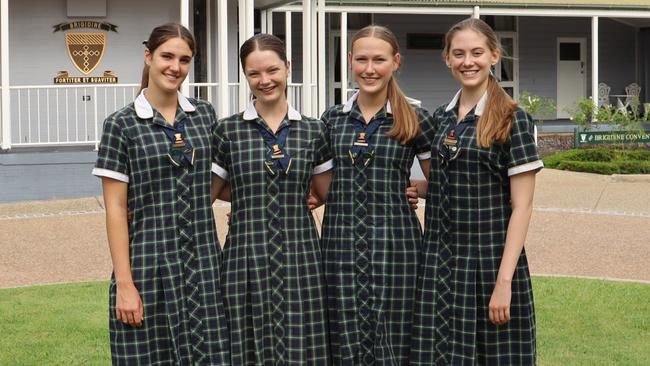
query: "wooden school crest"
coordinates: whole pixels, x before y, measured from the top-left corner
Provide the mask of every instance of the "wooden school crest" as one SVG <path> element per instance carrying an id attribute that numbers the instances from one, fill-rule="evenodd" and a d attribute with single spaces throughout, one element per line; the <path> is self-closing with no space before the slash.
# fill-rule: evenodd
<path id="1" fill-rule="evenodd" d="M 86 75 L 90 74 L 99 64 L 103 56 L 106 43 L 106 35 L 103 33 L 67 33 L 65 36 L 65 40 L 68 52 L 68 54 L 76 68 L 81 72 Z"/>
<path id="2" fill-rule="evenodd" d="M 117 33 L 117 26 L 109 23 L 87 20 L 56 24 L 52 33 L 61 32 L 65 32 L 65 42 L 68 55 L 74 66 L 82 75 L 76 77 L 73 73 L 63 69 L 57 73 L 53 80 L 55 84 L 114 84 L 118 82 L 118 78 L 112 70 L 105 70 L 97 75 L 91 75 L 101 64 L 107 45 L 107 32 L 113 32 Z M 90 29 L 91 31 L 80 32 L 76 29 Z"/>

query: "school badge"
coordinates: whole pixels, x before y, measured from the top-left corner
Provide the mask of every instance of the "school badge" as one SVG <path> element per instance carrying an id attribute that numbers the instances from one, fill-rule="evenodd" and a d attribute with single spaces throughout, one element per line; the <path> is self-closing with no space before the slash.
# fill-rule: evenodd
<path id="1" fill-rule="evenodd" d="M 103 56 L 106 43 L 106 35 L 103 33 L 65 33 L 65 38 L 68 54 L 76 68 L 81 72 L 86 75 L 90 74 L 99 64 Z"/>
<path id="2" fill-rule="evenodd" d="M 117 32 L 117 26 L 110 23 L 86 20 L 60 23 L 53 26 L 53 33 L 60 32 L 66 32 L 65 37 L 66 50 L 74 66 L 82 75 L 74 75 L 74 70 L 70 71 L 64 70 L 59 71 L 53 79 L 54 84 L 114 84 L 118 82 L 118 77 L 110 70 L 104 70 L 103 74 L 95 75 L 90 75 L 101 63 L 106 47 L 107 39 L 106 34 L 98 31 L 111 32 Z M 77 29 L 92 29 L 88 32 L 76 32 Z"/>

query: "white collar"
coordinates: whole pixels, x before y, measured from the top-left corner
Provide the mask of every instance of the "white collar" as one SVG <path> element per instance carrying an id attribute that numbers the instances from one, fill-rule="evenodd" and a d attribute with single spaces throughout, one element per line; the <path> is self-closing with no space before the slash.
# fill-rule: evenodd
<path id="1" fill-rule="evenodd" d="M 243 120 L 254 120 L 259 117 L 254 105 L 254 101 L 251 100 L 243 114 Z M 289 120 L 294 120 L 298 121 L 302 120 L 301 114 L 291 106 L 291 105 L 287 103 L 288 107 L 288 116 Z"/>
<path id="2" fill-rule="evenodd" d="M 486 91 L 475 106 L 474 115 L 478 116 L 482 115 L 483 111 L 484 111 L 485 105 L 487 98 L 487 91 Z M 453 98 L 446 107 L 445 112 L 449 112 L 450 110 L 454 109 L 459 101 L 460 95 L 462 90 L 459 90 Z"/>
<path id="3" fill-rule="evenodd" d="M 350 98 L 344 105 L 342 111 L 344 113 L 349 113 L 352 109 L 354 103 L 357 99 L 360 92 L 358 91 L 350 97 Z M 387 100 L 386 105 L 386 113 L 388 114 L 392 114 L 392 112 L 391 105 L 389 100 Z"/>
<path id="4" fill-rule="evenodd" d="M 154 114 L 152 107 L 146 98 L 143 92 L 148 89 L 146 88 L 140 92 L 134 103 L 136 113 L 139 118 L 146 119 L 152 118 Z M 190 103 L 188 99 L 179 92 L 177 92 L 179 105 L 180 105 L 184 112 L 194 112 L 196 109 L 194 105 Z"/>

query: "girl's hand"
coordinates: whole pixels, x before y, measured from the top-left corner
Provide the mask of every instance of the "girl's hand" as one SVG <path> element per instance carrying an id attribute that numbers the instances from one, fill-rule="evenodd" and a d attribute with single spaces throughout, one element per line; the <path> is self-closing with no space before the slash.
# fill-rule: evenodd
<path id="1" fill-rule="evenodd" d="M 307 202 L 309 210 L 313 210 L 323 205 L 323 201 L 322 203 L 315 194 L 311 193 L 310 193 L 308 197 Z"/>
<path id="2" fill-rule="evenodd" d="M 500 325 L 504 324 L 510 320 L 511 289 L 511 283 L 497 280 L 497 284 L 496 284 L 489 302 L 489 318 L 492 323 L 496 325 Z"/>
<path id="3" fill-rule="evenodd" d="M 419 203 L 417 185 L 416 183 L 411 183 L 411 186 L 407 187 L 406 192 L 405 192 L 409 203 L 412 209 L 414 209 L 414 210 L 418 208 L 418 201 Z"/>
<path id="4" fill-rule="evenodd" d="M 141 298 L 137 289 L 133 283 L 129 284 L 117 285 L 116 298 L 116 318 L 126 324 L 136 327 L 141 327 L 143 319 L 143 305 Z"/>

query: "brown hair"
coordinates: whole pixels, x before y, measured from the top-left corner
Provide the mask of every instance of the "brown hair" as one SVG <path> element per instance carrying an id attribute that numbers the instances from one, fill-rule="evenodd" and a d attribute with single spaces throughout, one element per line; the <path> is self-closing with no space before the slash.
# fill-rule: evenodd
<path id="1" fill-rule="evenodd" d="M 283 41 L 275 35 L 263 33 L 260 33 L 253 36 L 244 42 L 240 48 L 240 52 L 239 55 L 242 68 L 245 72 L 245 65 L 247 57 L 253 52 L 257 50 L 264 51 L 273 51 L 287 66 L 288 62 L 285 45 Z M 287 95 L 288 83 L 285 89 L 285 96 Z"/>
<path id="2" fill-rule="evenodd" d="M 506 92 L 499 84 L 494 76 L 490 71 L 487 90 L 487 98 L 484 110 L 478 121 L 477 128 L 477 141 L 479 146 L 486 148 L 491 146 L 494 142 L 503 143 L 507 142 L 511 130 L 513 118 L 513 114 L 518 108 L 517 104 Z M 456 33 L 469 29 L 485 36 L 487 45 L 491 52 L 500 51 L 503 55 L 503 50 L 496 34 L 490 26 L 482 20 L 475 18 L 468 18 L 457 23 L 449 29 L 445 37 L 445 47 L 443 51 L 443 57 L 447 57 L 450 51 L 451 42 Z"/>
<path id="3" fill-rule="evenodd" d="M 168 23 L 154 28 L 151 33 L 148 39 L 144 44 L 151 54 L 161 45 L 170 39 L 176 38 L 180 38 L 185 41 L 192 52 L 192 56 L 196 54 L 196 43 L 193 35 L 187 28 L 177 23 Z M 145 63 L 142 74 L 140 90 L 148 87 L 149 75 L 149 66 Z"/>
<path id="4" fill-rule="evenodd" d="M 400 144 L 406 144 L 417 136 L 420 130 L 418 118 L 414 109 L 409 103 L 397 83 L 393 76 L 387 85 L 387 96 L 392 108 L 393 120 L 393 126 L 385 135 L 395 138 Z M 354 47 L 354 43 L 361 38 L 372 37 L 380 39 L 387 42 L 391 47 L 393 52 L 393 56 L 399 53 L 399 47 L 396 36 L 386 27 L 375 25 L 369 25 L 358 31 L 351 39 L 351 44 L 350 48 L 352 53 Z"/>

